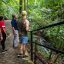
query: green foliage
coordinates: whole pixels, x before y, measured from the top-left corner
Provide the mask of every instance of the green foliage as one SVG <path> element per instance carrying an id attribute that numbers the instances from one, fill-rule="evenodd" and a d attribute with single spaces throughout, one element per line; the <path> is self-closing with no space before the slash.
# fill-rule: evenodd
<path id="1" fill-rule="evenodd" d="M 64 29 L 64 25 L 62 26 L 55 27 L 50 29 L 50 28 L 46 30 L 46 36 L 48 36 L 50 40 L 49 41 L 51 44 L 52 42 L 53 47 L 60 49 L 58 50 L 63 50 L 64 49 L 63 45 L 64 47 L 64 41 L 63 43 L 64 39 L 64 32 L 63 34 L 64 30 L 63 27 Z"/>
<path id="2" fill-rule="evenodd" d="M 18 14 L 19 5 L 19 1 L 17 0 L 13 1 L 15 0 L 0 0 L 0 15 L 3 15 L 9 17 L 10 20 L 11 18 L 11 14 Z"/>
<path id="3" fill-rule="evenodd" d="M 40 19 L 41 21 L 38 22 L 41 22 L 41 24 L 45 24 L 43 23 L 43 19 L 45 21 L 46 24 L 56 20 L 63 19 L 64 18 L 64 15 L 63 14 L 64 14 L 64 1 L 63 0 L 59 0 L 59 1 L 58 0 L 41 0 L 39 1 L 39 0 L 32 0 L 31 2 L 29 1 L 29 4 L 28 4 L 28 15 L 31 19 L 35 19 L 36 18 L 37 20 L 35 22 L 37 22 L 38 21 L 38 19 Z M 35 3 L 35 1 L 37 2 Z M 37 18 L 39 18 L 37 19 Z M 42 20 L 41 19 L 42 19 Z"/>
<path id="4" fill-rule="evenodd" d="M 49 24 L 49 23 L 56 22 L 64 20 L 64 0 L 36 0 L 36 3 L 35 0 L 31 0 L 31 2 L 29 2 L 28 7 L 28 19 L 31 20 L 31 30 L 35 29 L 39 29 L 37 28 L 42 27 Z M 51 46 L 62 51 L 64 51 L 64 25 L 62 26 L 61 26 L 49 28 L 45 30 L 44 31 L 45 38 L 49 39 L 48 40 L 52 45 Z M 43 51 L 40 51 L 44 49 L 41 48 L 41 50 L 40 47 L 38 48 L 40 52 L 42 52 L 44 53 L 41 54 L 48 55 L 44 52 L 46 51 L 43 52 Z M 59 64 L 58 62 L 57 64 Z"/>
<path id="5" fill-rule="evenodd" d="M 35 29 L 39 28 L 39 24 L 40 26 L 41 27 L 42 27 L 52 22 L 53 21 L 60 21 L 58 20 L 62 21 L 64 18 L 64 0 L 58 0 L 60 1 L 56 0 L 39 0 L 41 1 L 37 0 L 36 0 L 36 3 L 34 3 L 35 1 L 31 1 L 33 2 L 29 4 L 28 7 L 28 18 L 32 20 L 31 22 L 33 22 L 31 28 L 32 26 L 32 30 Z M 64 37 L 63 33 L 64 29 L 63 31 L 63 26 L 61 27 L 55 27 L 50 29 L 50 27 L 46 32 L 45 30 L 46 34 L 45 32 L 46 36 L 48 36 L 50 40 L 50 42 L 54 42 L 53 45 L 54 46 L 58 48 L 62 48 L 62 45 L 64 45 L 63 43 L 63 39 L 62 38 Z M 37 25 L 37 23 L 38 23 L 38 24 Z M 35 28 L 34 29 L 34 27 L 35 27 Z M 58 44 L 58 45 L 57 46 L 57 44 Z"/>

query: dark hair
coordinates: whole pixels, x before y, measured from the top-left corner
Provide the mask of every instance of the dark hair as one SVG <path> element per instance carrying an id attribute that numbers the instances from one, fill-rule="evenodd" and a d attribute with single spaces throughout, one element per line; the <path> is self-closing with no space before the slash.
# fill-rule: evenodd
<path id="1" fill-rule="evenodd" d="M 12 15 L 12 18 L 15 18 L 15 15 Z"/>
<path id="2" fill-rule="evenodd" d="M 3 20 L 3 16 L 0 16 L 0 21 Z"/>

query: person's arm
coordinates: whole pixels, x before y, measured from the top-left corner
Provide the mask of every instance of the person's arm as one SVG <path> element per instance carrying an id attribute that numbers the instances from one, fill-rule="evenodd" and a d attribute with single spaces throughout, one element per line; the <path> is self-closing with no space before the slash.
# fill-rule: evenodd
<path id="1" fill-rule="evenodd" d="M 29 22 L 30 21 L 26 20 L 26 31 L 29 31 Z"/>
<path id="2" fill-rule="evenodd" d="M 13 26 L 12 29 L 13 34 L 15 34 L 15 28 Z"/>
<path id="3" fill-rule="evenodd" d="M 3 39 L 1 31 L 1 27 L 0 30 L 0 41 Z"/>
<path id="4" fill-rule="evenodd" d="M 1 33 L 1 27 L 0 29 L 0 35 Z"/>
<path id="5" fill-rule="evenodd" d="M 14 35 L 15 27 L 14 29 L 14 24 L 11 20 L 11 24 L 13 33 Z"/>
<path id="6" fill-rule="evenodd" d="M 15 30 L 13 26 L 12 27 L 12 31 L 14 31 Z"/>

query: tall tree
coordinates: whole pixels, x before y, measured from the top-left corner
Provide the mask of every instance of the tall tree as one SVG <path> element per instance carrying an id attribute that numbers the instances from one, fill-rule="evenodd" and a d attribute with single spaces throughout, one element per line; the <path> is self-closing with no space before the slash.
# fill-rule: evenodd
<path id="1" fill-rule="evenodd" d="M 22 0 L 19 0 L 19 12 L 21 15 L 22 7 Z"/>
<path id="2" fill-rule="evenodd" d="M 24 10 L 26 10 L 27 4 L 27 0 L 24 0 Z"/>

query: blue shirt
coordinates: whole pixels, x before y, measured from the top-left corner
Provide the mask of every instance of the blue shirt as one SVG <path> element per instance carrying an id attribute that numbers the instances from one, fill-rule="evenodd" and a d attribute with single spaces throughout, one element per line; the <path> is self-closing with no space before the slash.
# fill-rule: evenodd
<path id="1" fill-rule="evenodd" d="M 19 30 L 18 29 L 17 23 L 15 19 L 12 19 L 11 24 L 13 28 L 14 26 L 15 30 Z"/>

